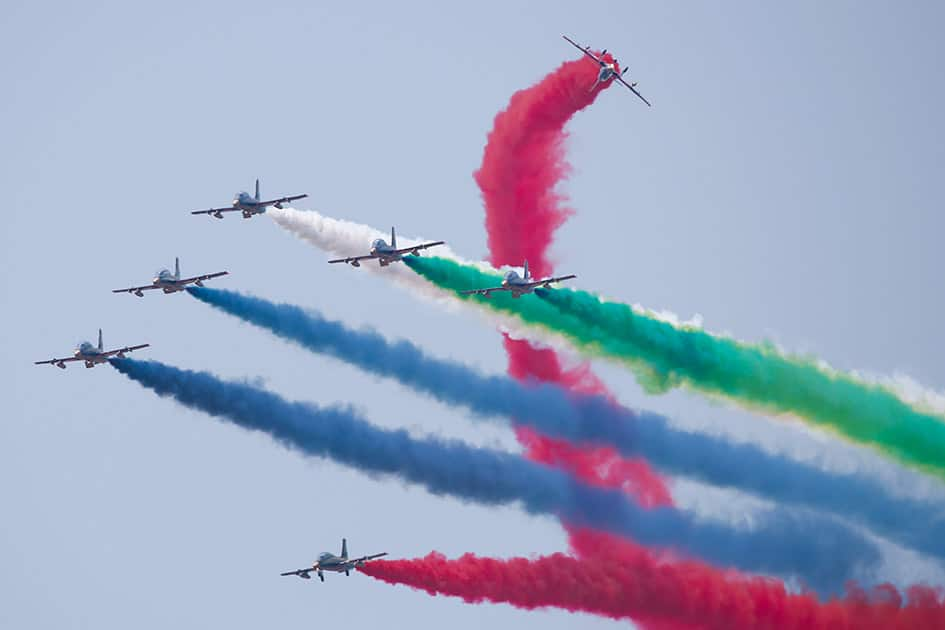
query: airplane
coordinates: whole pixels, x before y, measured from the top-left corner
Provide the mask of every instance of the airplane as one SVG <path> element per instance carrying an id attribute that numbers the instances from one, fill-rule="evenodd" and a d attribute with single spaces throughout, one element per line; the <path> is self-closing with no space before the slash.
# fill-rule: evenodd
<path id="1" fill-rule="evenodd" d="M 541 280 L 535 280 L 530 276 L 527 259 L 524 263 L 524 273 L 521 277 L 515 270 L 511 270 L 506 273 L 499 287 L 494 287 L 462 291 L 460 295 L 482 295 L 489 298 L 492 292 L 503 291 L 510 291 L 513 298 L 519 298 L 523 294 L 532 293 L 537 287 L 550 288 L 550 284 L 576 278 L 576 275 L 570 275 L 546 278 Z"/>
<path id="2" fill-rule="evenodd" d="M 98 364 L 107 362 L 109 358 L 116 356 L 119 358 L 125 358 L 125 354 L 132 351 L 148 347 L 151 344 L 144 344 L 132 346 L 106 351 L 103 350 L 102 330 L 99 328 L 98 343 L 98 347 L 94 346 L 91 342 L 85 341 L 80 344 L 75 350 L 72 357 L 35 362 L 36 365 L 45 364 L 54 365 L 65 370 L 66 366 L 65 363 L 76 361 L 84 361 L 86 368 L 91 368 Z"/>
<path id="3" fill-rule="evenodd" d="M 627 87 L 650 107 L 651 103 L 636 90 L 637 83 L 628 83 L 624 80 L 622 75 L 629 71 L 626 66 L 621 73 L 617 71 L 617 60 L 615 57 L 612 62 L 606 62 L 603 58 L 607 51 L 606 49 L 602 50 L 600 58 L 590 51 L 590 46 L 582 47 L 563 34 L 563 38 L 596 62 L 600 67 L 599 73 L 595 82 L 591 87 L 589 91 L 593 91 L 599 84 L 604 83 L 611 79 L 615 79 Z"/>
<path id="4" fill-rule="evenodd" d="M 320 554 L 317 561 L 310 567 L 281 573 L 280 576 L 297 576 L 303 579 L 311 579 L 310 572 L 316 572 L 320 580 L 325 582 L 323 571 L 342 572 L 350 576 L 350 571 L 361 566 L 368 561 L 386 556 L 387 552 L 351 559 L 348 558 L 346 541 L 343 537 L 341 555 L 337 556 L 329 552 L 324 552 Z"/>
<path id="5" fill-rule="evenodd" d="M 391 241 L 389 245 L 382 239 L 377 239 L 372 242 L 369 254 L 327 261 L 331 264 L 336 263 L 347 263 L 355 267 L 360 267 L 360 261 L 373 259 L 377 259 L 382 267 L 387 266 L 392 262 L 402 261 L 403 256 L 409 254 L 416 256 L 420 255 L 420 250 L 444 244 L 444 241 L 429 242 L 399 249 L 397 247 L 395 230 L 392 226 L 391 233 Z"/>
<path id="6" fill-rule="evenodd" d="M 184 290 L 188 284 L 193 284 L 202 287 L 205 280 L 228 275 L 228 271 L 219 272 L 187 278 L 181 279 L 180 275 L 179 258 L 175 258 L 175 271 L 172 273 L 166 269 L 161 270 L 152 280 L 152 284 L 122 289 L 113 290 L 113 293 L 132 293 L 139 297 L 143 297 L 143 290 L 162 289 L 165 294 L 177 292 Z"/>
<path id="7" fill-rule="evenodd" d="M 263 213 L 269 205 L 280 209 L 286 204 L 296 200 L 306 198 L 307 194 L 284 197 L 265 201 L 261 200 L 259 188 L 259 179 L 255 180 L 255 195 L 251 195 L 247 192 L 239 192 L 233 200 L 231 207 L 215 208 L 205 210 L 191 211 L 193 215 L 206 214 L 219 219 L 223 218 L 222 212 L 241 211 L 244 219 L 250 219 L 253 215 Z"/>

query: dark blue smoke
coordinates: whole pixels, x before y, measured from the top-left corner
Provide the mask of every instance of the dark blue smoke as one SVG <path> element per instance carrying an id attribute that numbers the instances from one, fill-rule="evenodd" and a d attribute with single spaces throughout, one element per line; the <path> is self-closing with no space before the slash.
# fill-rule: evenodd
<path id="1" fill-rule="evenodd" d="M 664 417 L 648 412 L 635 413 L 600 396 L 577 395 L 551 383 L 523 384 L 505 376 L 486 376 L 462 364 L 432 357 L 408 341 L 390 342 L 373 330 L 353 330 L 296 306 L 275 303 L 230 291 L 200 288 L 188 289 L 194 297 L 316 352 L 328 354 L 373 373 L 392 378 L 448 404 L 461 405 L 482 416 L 516 419 L 546 434 L 574 442 L 612 445 L 626 455 L 642 455 L 661 470 L 693 478 L 718 486 L 735 488 L 780 502 L 836 513 L 857 521 L 892 540 L 939 558 L 945 558 L 945 522 L 941 510 L 925 502 L 891 496 L 880 484 L 866 478 L 826 472 L 746 444 L 733 443 L 717 437 L 673 429 Z"/>
<path id="2" fill-rule="evenodd" d="M 117 370 L 158 393 L 247 429 L 265 432 L 284 446 L 310 455 L 327 457 L 370 474 L 388 474 L 419 484 L 435 494 L 444 494 L 485 504 L 520 503 L 529 513 L 554 515 L 569 523 L 629 537 L 644 544 L 670 548 L 726 567 L 785 576 L 794 575 L 823 593 L 837 591 L 860 570 L 874 567 L 878 560 L 878 550 L 848 529 L 828 519 L 795 516 L 776 509 L 759 516 L 752 530 L 736 530 L 719 523 L 699 520 L 672 508 L 646 510 L 633 503 L 620 491 L 587 486 L 564 472 L 529 461 L 517 455 L 477 448 L 455 440 L 411 438 L 405 430 L 385 430 L 369 424 L 348 407 L 319 408 L 311 404 L 287 401 L 274 394 L 245 383 L 223 381 L 206 372 L 182 370 L 156 362 L 116 358 L 111 362 Z"/>

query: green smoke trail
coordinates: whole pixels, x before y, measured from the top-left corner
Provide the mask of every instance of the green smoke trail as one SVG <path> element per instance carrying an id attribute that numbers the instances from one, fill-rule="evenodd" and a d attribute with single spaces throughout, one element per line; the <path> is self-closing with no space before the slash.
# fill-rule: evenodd
<path id="1" fill-rule="evenodd" d="M 703 393 L 714 394 L 767 413 L 794 415 L 857 442 L 869 445 L 904 462 L 945 479 L 945 423 L 941 417 L 915 409 L 887 388 L 824 369 L 812 359 L 781 354 L 771 344 L 749 344 L 710 334 L 697 327 L 679 327 L 624 304 L 604 301 L 587 292 L 562 289 L 539 291 L 540 295 L 526 295 L 514 300 L 508 293 L 498 293 L 489 298 L 470 296 L 466 298 L 563 336 L 585 354 L 618 359 L 633 370 L 641 384 L 653 393 L 683 385 Z M 498 285 L 499 275 L 443 258 L 409 258 L 404 260 L 415 271 L 444 290 L 457 291 Z"/>

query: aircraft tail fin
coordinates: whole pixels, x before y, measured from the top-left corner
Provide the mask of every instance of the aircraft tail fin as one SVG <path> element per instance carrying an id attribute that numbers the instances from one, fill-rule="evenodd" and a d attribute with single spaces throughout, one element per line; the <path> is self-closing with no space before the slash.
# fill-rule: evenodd
<path id="1" fill-rule="evenodd" d="M 255 181 L 255 198 L 257 201 L 261 200 L 260 193 L 259 179 L 257 178 Z"/>
<path id="2" fill-rule="evenodd" d="M 397 248 L 396 241 L 396 236 L 395 229 L 392 225 L 391 234 L 391 248 L 395 249 Z"/>
<path id="3" fill-rule="evenodd" d="M 99 329 L 98 334 L 98 349 L 99 351 L 103 351 L 103 342 L 102 329 Z"/>
<path id="4" fill-rule="evenodd" d="M 344 538 L 343 537 L 342 542 L 341 558 L 346 559 L 348 558 L 348 552 L 347 550 L 346 539 Z"/>
<path id="5" fill-rule="evenodd" d="M 526 280 L 530 278 L 529 268 L 527 258 L 524 262 L 524 279 L 527 279 Z"/>
<path id="6" fill-rule="evenodd" d="M 175 280 L 179 280 L 180 279 L 180 275 L 179 258 L 175 256 Z"/>

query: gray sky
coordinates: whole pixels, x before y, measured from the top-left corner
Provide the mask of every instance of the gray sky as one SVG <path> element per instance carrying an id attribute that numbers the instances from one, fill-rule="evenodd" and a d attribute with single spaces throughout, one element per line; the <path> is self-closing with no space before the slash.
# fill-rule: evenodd
<path id="1" fill-rule="evenodd" d="M 466 258 L 485 255 L 483 212 L 472 176 L 494 116 L 512 95 L 575 54 L 559 35 L 617 52 L 655 107 L 613 88 L 573 121 L 569 155 L 575 171 L 565 186 L 578 213 L 561 231 L 554 249 L 562 271 L 578 273 L 582 287 L 688 317 L 701 312 L 708 328 L 811 353 L 840 368 L 910 375 L 932 389 L 945 390 L 943 315 L 940 187 L 944 177 L 941 3 L 730 3 L 726 5 L 643 3 L 404 2 L 348 5 L 316 3 L 6 3 L 0 45 L 2 167 L 7 213 L 1 232 L 4 360 L 0 369 L 8 411 L 0 425 L 0 592 L 0 627 L 253 627 L 340 622 L 364 628 L 400 618 L 420 627 L 481 628 L 485 623 L 552 628 L 610 626 L 612 622 L 555 611 L 529 614 L 506 606 L 472 606 L 384 585 L 362 576 L 329 576 L 325 585 L 280 579 L 277 572 L 303 565 L 347 535 L 352 552 L 526 554 L 562 550 L 566 539 L 554 521 L 473 506 L 287 453 L 267 441 L 160 399 L 106 368 L 49 370 L 30 363 L 62 353 L 103 326 L 106 345 L 151 342 L 143 356 L 233 377 L 256 376 L 287 397 L 323 402 L 356 401 L 373 421 L 513 448 L 509 432 L 483 426 L 401 388 L 288 346 L 180 295 L 117 296 L 108 290 L 144 281 L 179 254 L 185 274 L 228 269 L 232 275 L 214 284 L 307 305 L 497 372 L 506 365 L 497 334 L 473 315 L 443 313 L 364 273 L 324 265 L 325 257 L 264 218 L 217 221 L 191 217 L 186 211 L 224 203 L 259 176 L 265 195 L 307 192 L 311 206 L 331 215 L 445 240 Z M 627 372 L 601 367 L 623 402 L 729 427 L 769 422 L 686 394 L 646 398 Z"/>

